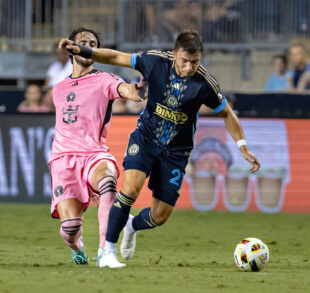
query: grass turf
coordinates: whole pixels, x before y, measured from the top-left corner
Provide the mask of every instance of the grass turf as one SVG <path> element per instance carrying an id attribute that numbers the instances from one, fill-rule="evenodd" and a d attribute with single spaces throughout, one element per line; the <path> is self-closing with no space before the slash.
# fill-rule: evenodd
<path id="1" fill-rule="evenodd" d="M 50 218 L 48 205 L 1 204 L 0 205 L 0 292 L 155 292 L 241 292 L 245 290 L 252 292 L 310 292 L 310 281 L 309 277 L 310 267 L 309 229 L 310 215 L 300 214 L 276 214 L 182 211 L 175 211 L 166 224 L 153 230 L 143 231 L 138 234 L 136 252 L 133 258 L 126 262 L 127 267 L 123 269 L 98 269 L 94 260 L 87 266 L 77 266 L 70 261 L 71 253 L 62 240 L 59 234 L 59 222 Z M 270 249 L 270 262 L 262 272 L 254 273 L 239 272 L 234 263 L 233 254 L 236 245 L 243 237 L 257 237 L 265 241 Z M 96 208 L 89 208 L 85 215 L 83 232 L 87 252 L 90 258 L 96 256 L 98 243 Z"/>

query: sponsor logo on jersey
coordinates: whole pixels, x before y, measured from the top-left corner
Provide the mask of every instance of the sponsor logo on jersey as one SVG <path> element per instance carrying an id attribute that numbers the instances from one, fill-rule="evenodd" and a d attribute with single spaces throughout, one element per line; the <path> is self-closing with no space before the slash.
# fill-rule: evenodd
<path id="1" fill-rule="evenodd" d="M 128 149 L 128 155 L 132 156 L 136 155 L 139 151 L 139 146 L 136 144 L 132 144 Z"/>
<path id="2" fill-rule="evenodd" d="M 63 118 L 63 122 L 68 123 L 66 124 L 71 124 L 77 121 L 77 115 L 74 118 L 73 115 L 76 114 L 77 114 L 78 110 L 79 106 L 76 106 L 74 109 L 70 104 L 66 110 L 65 109 L 63 106 L 62 110 L 63 116 L 67 115 L 67 119 L 66 120 L 64 116 Z"/>
<path id="3" fill-rule="evenodd" d="M 66 97 L 66 101 L 69 102 L 73 102 L 75 100 L 76 94 L 74 92 L 70 92 Z"/>
<path id="4" fill-rule="evenodd" d="M 64 190 L 63 186 L 60 185 L 58 186 L 54 189 L 54 195 L 57 197 L 61 196 L 64 192 Z"/>
<path id="5" fill-rule="evenodd" d="M 156 103 L 156 109 L 154 113 L 160 117 L 166 120 L 168 120 L 173 122 L 176 124 L 184 124 L 188 120 L 188 116 L 186 113 L 175 111 L 173 111 L 162 105 L 158 103 Z"/>

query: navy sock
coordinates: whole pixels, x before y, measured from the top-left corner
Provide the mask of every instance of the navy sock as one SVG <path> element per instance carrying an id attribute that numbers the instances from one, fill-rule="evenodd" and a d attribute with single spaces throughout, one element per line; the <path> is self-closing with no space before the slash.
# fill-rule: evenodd
<path id="1" fill-rule="evenodd" d="M 157 225 L 153 219 L 152 218 L 151 212 L 151 208 L 144 208 L 139 214 L 133 218 L 132 225 L 132 226 L 136 231 L 140 230 L 151 229 L 156 227 Z"/>
<path id="2" fill-rule="evenodd" d="M 120 233 L 126 224 L 126 223 L 128 219 L 131 207 L 134 202 L 134 200 L 130 198 L 121 192 L 120 192 L 110 210 L 109 214 L 108 227 L 106 237 L 106 241 L 112 242 L 113 243 L 117 243 L 119 236 Z"/>

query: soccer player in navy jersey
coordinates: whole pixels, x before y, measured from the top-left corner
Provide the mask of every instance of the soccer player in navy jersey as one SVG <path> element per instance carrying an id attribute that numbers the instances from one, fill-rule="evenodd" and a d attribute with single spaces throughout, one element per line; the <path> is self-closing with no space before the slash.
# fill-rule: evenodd
<path id="1" fill-rule="evenodd" d="M 123 164 L 124 170 L 124 182 L 120 192 L 110 211 L 105 249 L 102 262 L 108 267 L 124 266 L 116 259 L 116 245 L 121 231 L 125 226 L 123 239 L 121 245 L 121 254 L 124 259 L 130 259 L 135 251 L 136 231 L 154 228 L 166 222 L 173 210 L 178 197 L 189 156 L 193 146 L 196 123 L 200 106 L 204 104 L 223 117 L 228 131 L 238 146 L 242 155 L 251 165 L 251 172 L 258 171 L 260 164 L 256 157 L 248 150 L 240 122 L 220 92 L 219 83 L 200 63 L 203 46 L 201 38 L 195 30 L 183 30 L 176 39 L 173 52 L 163 52 L 155 50 L 148 51 L 137 54 L 130 54 L 108 49 L 89 48 L 75 44 L 71 41 L 64 39 L 60 41 L 59 46 L 66 49 L 72 54 L 76 54 L 103 63 L 131 67 L 141 72 L 144 78 L 149 83 L 148 101 L 144 111 L 140 114 L 137 127 L 130 136 Z M 149 186 L 153 193 L 153 198 L 151 206 L 142 210 L 137 216 L 130 218 L 126 224 L 131 207 L 138 196 L 145 181 L 150 175 Z"/>

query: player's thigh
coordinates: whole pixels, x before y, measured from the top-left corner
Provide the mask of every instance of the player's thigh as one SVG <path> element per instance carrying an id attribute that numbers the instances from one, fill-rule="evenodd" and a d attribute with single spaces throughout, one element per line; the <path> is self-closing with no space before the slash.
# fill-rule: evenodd
<path id="1" fill-rule="evenodd" d="M 179 196 L 184 174 L 185 174 L 185 168 L 187 164 L 188 158 L 186 157 L 180 157 L 173 159 L 168 158 L 164 153 L 155 163 L 151 173 L 149 183 L 149 187 L 153 193 L 153 197 L 170 205 L 174 206 Z"/>
<path id="2" fill-rule="evenodd" d="M 152 217 L 156 224 L 160 225 L 166 222 L 167 220 L 170 216 L 174 208 L 175 207 L 162 201 L 154 197 L 153 196 L 151 208 Z"/>
<path id="3" fill-rule="evenodd" d="M 58 206 L 60 203 L 69 199 L 75 199 L 83 205 L 83 211 L 87 208 L 89 200 L 88 192 L 88 188 L 86 183 L 82 177 L 84 166 L 84 162 L 85 158 L 72 155 L 67 155 L 69 156 L 64 156 L 55 160 L 50 163 L 50 167 L 52 188 L 52 196 L 51 213 L 53 217 L 58 218 Z M 67 207 L 65 203 L 64 207 Z"/>
<path id="4" fill-rule="evenodd" d="M 82 217 L 83 215 L 83 205 L 81 202 L 74 198 L 68 198 L 58 203 L 57 208 L 60 219 L 63 220 L 70 218 Z"/>
<path id="5" fill-rule="evenodd" d="M 138 131 L 131 134 L 129 140 L 123 163 L 124 171 L 124 179 L 123 186 L 121 190 L 122 192 L 131 198 L 136 199 L 140 192 L 142 188 L 146 178 L 150 173 L 153 167 L 154 161 L 157 154 L 160 150 L 153 142 Z"/>
<path id="6" fill-rule="evenodd" d="M 133 169 L 129 169 L 124 171 L 124 178 L 123 185 L 121 191 L 127 196 L 133 199 L 137 198 L 141 190 L 146 179 L 146 173 L 142 171 Z"/>
<path id="7" fill-rule="evenodd" d="M 95 167 L 95 169 L 94 169 L 90 179 L 91 183 L 95 190 L 98 190 L 98 188 L 97 188 L 99 180 L 103 178 L 103 177 L 110 176 L 114 177 L 116 180 L 117 176 L 117 171 L 114 163 L 108 160 L 101 160 Z"/>

